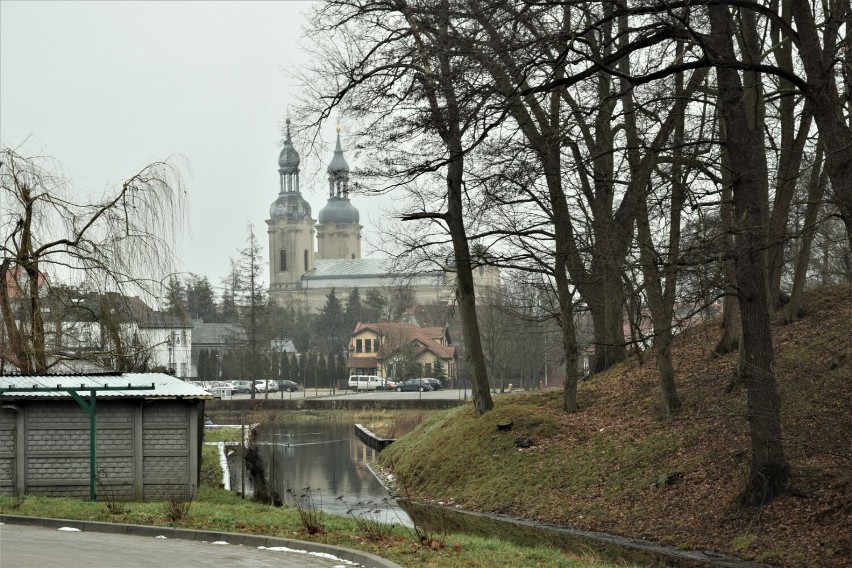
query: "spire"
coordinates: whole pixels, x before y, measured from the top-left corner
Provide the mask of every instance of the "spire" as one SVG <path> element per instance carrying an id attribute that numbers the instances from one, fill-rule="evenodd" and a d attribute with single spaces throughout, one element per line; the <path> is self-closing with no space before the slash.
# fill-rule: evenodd
<path id="1" fill-rule="evenodd" d="M 336 129 L 337 133 L 336 145 L 333 157 L 327 169 L 330 189 L 330 197 L 348 197 L 349 166 L 344 157 L 340 139 L 340 134 L 341 128 L 339 124 Z"/>

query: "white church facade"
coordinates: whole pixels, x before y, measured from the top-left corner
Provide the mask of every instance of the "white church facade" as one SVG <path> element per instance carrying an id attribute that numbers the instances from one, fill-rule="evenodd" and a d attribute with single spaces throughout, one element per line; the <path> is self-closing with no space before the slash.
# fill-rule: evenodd
<path id="1" fill-rule="evenodd" d="M 320 211 L 316 220 L 312 216 L 311 207 L 301 194 L 299 174 L 300 158 L 292 143 L 288 119 L 285 140 L 278 159 L 279 187 L 278 197 L 271 205 L 267 224 L 271 297 L 280 305 L 294 304 L 310 311 L 320 310 L 332 288 L 343 302 L 353 288 L 358 288 L 362 298 L 371 289 L 389 290 L 405 286 L 410 290 L 413 304 L 431 304 L 453 301 L 455 273 L 440 270 L 413 273 L 394 269 L 394 259 L 361 258 L 361 230 L 359 211 L 352 205 L 349 195 L 349 166 L 344 157 L 340 139 L 339 128 L 333 157 L 327 168 L 329 187 L 328 201 Z M 480 271 L 478 285 L 499 286 L 499 272 L 495 269 Z"/>

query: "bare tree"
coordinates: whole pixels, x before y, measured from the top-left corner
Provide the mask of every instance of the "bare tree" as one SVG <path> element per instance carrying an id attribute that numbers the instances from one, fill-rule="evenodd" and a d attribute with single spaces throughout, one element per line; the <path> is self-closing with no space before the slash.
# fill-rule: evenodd
<path id="1" fill-rule="evenodd" d="M 0 220 L 0 308 L 6 340 L 0 348 L 0 359 L 17 367 L 24 374 L 46 373 L 55 361 L 46 346 L 42 300 L 50 287 L 62 281 L 86 280 L 92 288 L 134 295 L 155 296 L 173 264 L 171 245 L 180 225 L 178 217 L 182 195 L 181 176 L 170 162 L 155 162 L 146 166 L 115 190 L 90 203 L 77 202 L 65 179 L 56 173 L 57 166 L 45 157 L 26 157 L 7 147 L 0 154 L 0 200 L 3 204 Z"/>
<path id="2" fill-rule="evenodd" d="M 493 408 L 477 320 L 471 250 L 466 226 L 465 154 L 471 138 L 481 137 L 478 112 L 483 106 L 483 98 L 472 83 L 475 74 L 455 45 L 463 42 L 464 30 L 454 24 L 454 8 L 448 0 L 411 4 L 401 0 L 365 2 L 342 0 L 329 3 L 314 16 L 317 29 L 342 34 L 347 49 L 345 53 L 325 54 L 324 62 L 339 72 L 330 92 L 320 94 L 331 101 L 319 114 L 325 116 L 336 106 L 345 103 L 349 113 L 370 119 L 370 132 L 383 149 L 399 158 L 406 152 L 411 152 L 403 162 L 385 159 L 382 164 L 397 173 L 396 185 L 441 172 L 446 190 L 438 193 L 438 202 L 424 202 L 418 210 L 403 215 L 403 220 L 427 220 L 441 226 L 450 239 L 456 282 L 456 296 L 473 383 L 472 396 L 476 410 L 480 415 Z"/>

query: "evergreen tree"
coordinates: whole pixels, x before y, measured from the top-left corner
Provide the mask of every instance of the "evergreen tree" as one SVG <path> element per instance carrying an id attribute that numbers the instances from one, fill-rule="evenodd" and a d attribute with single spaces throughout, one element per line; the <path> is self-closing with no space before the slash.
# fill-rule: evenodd
<path id="1" fill-rule="evenodd" d="M 295 365 L 299 372 L 299 379 L 304 387 L 307 388 L 308 384 L 308 377 L 307 373 L 305 369 L 308 363 L 308 352 L 304 352 L 296 361 L 296 365 Z M 292 357 L 296 357 L 295 353 Z"/>
<path id="2" fill-rule="evenodd" d="M 221 313 L 222 321 L 228 323 L 236 323 L 238 320 L 238 313 L 236 301 L 237 291 L 240 286 L 240 276 L 238 268 L 233 259 L 231 259 L 229 273 L 222 281 L 223 289 L 221 299 Z"/>
<path id="3" fill-rule="evenodd" d="M 200 319 L 206 322 L 216 322 L 216 312 L 217 308 L 215 298 L 215 293 L 207 277 L 191 274 L 188 279 L 186 285 L 186 308 L 188 316 L 193 319 Z"/>
<path id="4" fill-rule="evenodd" d="M 345 312 L 346 323 L 350 329 L 354 329 L 355 324 L 362 320 L 363 308 L 358 287 L 353 288 L 348 297 Z"/>
<path id="5" fill-rule="evenodd" d="M 336 369 L 335 380 L 341 382 L 341 386 L 345 387 L 345 383 L 348 377 L 346 365 L 346 359 L 343 355 L 337 358 L 337 364 Z"/>
<path id="6" fill-rule="evenodd" d="M 208 362 L 209 354 L 207 349 L 202 349 L 199 353 L 197 364 L 197 376 L 200 381 L 206 381 L 210 380 L 207 375 L 208 367 L 209 367 Z"/>
<path id="7" fill-rule="evenodd" d="M 290 356 L 285 352 L 280 353 L 279 375 L 281 380 L 290 380 L 296 382 L 291 376 L 290 367 Z"/>
<path id="8" fill-rule="evenodd" d="M 433 370 L 434 378 L 441 380 L 445 380 L 447 378 L 445 372 L 444 365 L 442 359 L 436 357 L 434 364 Z"/>
<path id="9" fill-rule="evenodd" d="M 381 322 L 387 306 L 387 301 L 383 294 L 377 289 L 373 288 L 368 291 L 364 300 L 362 307 L 362 321 L 367 322 Z"/>
<path id="10" fill-rule="evenodd" d="M 334 287 L 326 297 L 326 302 L 319 315 L 317 323 L 317 341 L 324 351 L 340 351 L 342 347 L 348 340 L 351 330 L 341 304 L 337 296 Z"/>
<path id="11" fill-rule="evenodd" d="M 322 355 L 318 355 L 317 366 L 317 370 L 318 382 L 319 386 L 325 388 L 330 386 L 330 380 L 327 361 L 326 357 Z"/>
<path id="12" fill-rule="evenodd" d="M 186 289 L 182 281 L 176 276 L 171 276 L 168 281 L 166 295 L 166 300 L 165 311 L 181 318 L 185 317 L 187 313 L 186 306 L 187 302 L 186 293 Z"/>
<path id="13" fill-rule="evenodd" d="M 316 383 L 314 352 L 309 352 L 302 355 L 300 362 L 301 371 L 303 375 L 305 388 L 309 387 L 314 387 Z"/>

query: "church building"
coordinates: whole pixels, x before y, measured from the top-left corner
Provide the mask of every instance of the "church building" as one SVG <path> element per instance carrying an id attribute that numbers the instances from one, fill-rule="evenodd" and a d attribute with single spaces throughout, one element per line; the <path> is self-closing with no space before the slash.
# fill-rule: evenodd
<path id="1" fill-rule="evenodd" d="M 395 270 L 393 259 L 361 259 L 361 230 L 359 211 L 352 205 L 349 195 L 349 165 L 344 157 L 338 128 L 335 151 L 327 169 L 329 188 L 327 203 L 319 212 L 317 221 L 312 216 L 311 207 L 301 194 L 299 176 L 300 156 L 292 144 L 289 118 L 286 124 L 286 137 L 278 159 L 279 191 L 277 199 L 272 203 L 267 221 L 269 246 L 270 292 L 273 299 L 281 305 L 295 304 L 311 311 L 317 311 L 325 304 L 327 295 L 333 288 L 342 302 L 356 286 L 362 296 L 374 287 L 385 291 L 406 285 L 411 291 L 413 304 L 430 304 L 453 301 L 454 273 L 441 270 L 412 273 Z M 485 270 L 482 275 L 489 285 L 498 285 L 499 275 L 496 270 Z"/>

